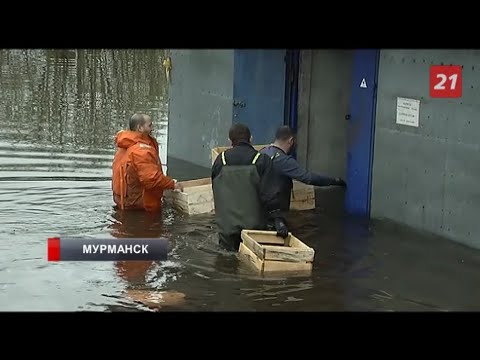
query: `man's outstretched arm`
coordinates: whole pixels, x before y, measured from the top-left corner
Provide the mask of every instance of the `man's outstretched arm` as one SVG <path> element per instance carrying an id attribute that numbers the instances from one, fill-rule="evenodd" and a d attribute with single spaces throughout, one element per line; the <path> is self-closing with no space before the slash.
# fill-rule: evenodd
<path id="1" fill-rule="evenodd" d="M 278 167 L 284 175 L 293 179 L 297 180 L 301 182 L 309 185 L 322 186 L 337 185 L 342 186 L 346 186 L 345 182 L 339 178 L 335 178 L 323 175 L 317 173 L 311 172 L 301 167 L 297 161 L 293 157 L 289 156 L 279 156 L 274 159 L 276 167 Z"/>

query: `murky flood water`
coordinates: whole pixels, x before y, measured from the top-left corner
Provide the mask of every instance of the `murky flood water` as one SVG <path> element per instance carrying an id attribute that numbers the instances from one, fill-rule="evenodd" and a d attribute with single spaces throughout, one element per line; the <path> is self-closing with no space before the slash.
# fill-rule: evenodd
<path id="1" fill-rule="evenodd" d="M 126 213 L 113 211 L 110 181 L 114 134 L 126 125 L 126 121 L 134 111 L 147 111 L 153 115 L 161 150 L 162 161 L 166 162 L 167 122 L 167 95 L 162 64 L 163 50 L 128 51 L 2 50 L 0 57 L 0 310 L 136 311 L 149 309 L 132 298 L 163 292 L 169 304 L 160 310 L 254 310 L 261 311 L 426 310 L 480 310 L 479 252 L 439 238 L 419 234 L 387 222 L 366 223 L 345 217 L 328 215 L 318 210 L 294 213 L 289 217 L 291 231 L 317 251 L 312 275 L 296 277 L 287 276 L 261 277 L 234 255 L 219 250 L 212 215 L 185 216 L 166 206 L 160 218 L 140 212 Z M 165 262 L 70 262 L 48 263 L 46 259 L 47 237 L 67 235 L 106 238 L 167 236 L 170 240 L 169 259 Z M 199 169 L 169 158 L 168 173 L 180 179 L 208 176 L 208 169 Z"/>

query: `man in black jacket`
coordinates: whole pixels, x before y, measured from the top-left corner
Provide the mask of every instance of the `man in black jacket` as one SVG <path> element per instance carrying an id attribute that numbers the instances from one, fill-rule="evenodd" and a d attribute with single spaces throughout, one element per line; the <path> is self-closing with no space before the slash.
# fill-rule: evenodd
<path id="1" fill-rule="evenodd" d="M 246 229 L 265 230 L 270 226 L 275 228 L 278 236 L 287 237 L 288 233 L 283 214 L 280 209 L 278 188 L 272 187 L 273 177 L 273 162 L 269 157 L 255 150 L 251 144 L 251 134 L 249 129 L 245 124 L 236 123 L 229 129 L 229 138 L 233 147 L 218 155 L 212 167 L 212 184 L 215 206 L 215 216 L 219 232 L 220 245 L 231 251 L 238 251 L 241 240 L 241 230 Z"/>
<path id="2" fill-rule="evenodd" d="M 295 146 L 295 136 L 291 128 L 287 126 L 281 126 L 276 133 L 274 143 L 262 149 L 261 152 L 269 156 L 273 161 L 274 177 L 275 179 L 271 186 L 278 191 L 280 199 L 280 207 L 281 211 L 288 211 L 290 207 L 291 192 L 293 185 L 293 179 L 309 185 L 322 186 L 329 186 L 333 185 L 346 187 L 346 183 L 340 178 L 334 178 L 308 171 L 300 166 L 296 159 L 289 155 L 293 150 Z"/>

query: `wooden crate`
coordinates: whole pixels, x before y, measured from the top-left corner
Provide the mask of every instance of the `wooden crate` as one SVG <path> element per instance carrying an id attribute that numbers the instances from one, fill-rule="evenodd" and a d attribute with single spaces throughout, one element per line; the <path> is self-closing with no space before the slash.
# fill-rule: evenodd
<path id="1" fill-rule="evenodd" d="M 308 185 L 293 179 L 293 186 L 291 195 L 290 206 L 290 210 L 294 210 L 298 211 L 303 210 L 308 210 L 315 209 L 315 189 L 313 185 Z"/>
<path id="2" fill-rule="evenodd" d="M 315 209 L 315 190 L 313 185 L 308 185 L 300 182 L 296 180 L 293 180 L 293 187 L 290 202 L 290 210 L 296 210 L 294 211 L 304 210 L 308 210 Z M 231 147 L 216 147 L 211 150 L 212 161 L 212 165 L 220 153 L 230 148 Z M 259 151 L 269 145 L 253 145 L 255 149 Z"/>
<path id="3" fill-rule="evenodd" d="M 214 212 L 214 204 L 211 177 L 180 182 L 184 187 L 184 192 L 176 191 L 165 191 L 164 196 L 165 202 L 178 210 L 190 215 Z"/>
<path id="4" fill-rule="evenodd" d="M 312 271 L 315 251 L 306 245 L 296 237 L 290 233 L 286 239 L 276 236 L 276 231 L 243 230 L 241 234 L 242 242 L 239 249 L 240 256 L 253 266 L 259 273 L 298 272 L 304 273 Z"/>

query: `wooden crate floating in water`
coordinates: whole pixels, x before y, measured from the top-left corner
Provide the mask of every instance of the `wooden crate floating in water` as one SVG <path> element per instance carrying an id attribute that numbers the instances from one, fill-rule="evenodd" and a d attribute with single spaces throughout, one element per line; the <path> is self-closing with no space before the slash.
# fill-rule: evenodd
<path id="1" fill-rule="evenodd" d="M 164 196 L 165 202 L 178 210 L 190 215 L 214 212 L 214 204 L 211 178 L 201 178 L 203 179 L 190 180 L 181 182 L 184 187 L 184 192 L 176 191 L 165 191 Z"/>
<path id="2" fill-rule="evenodd" d="M 315 209 L 315 190 L 313 185 L 308 185 L 293 179 L 293 187 L 291 195 L 290 206 L 290 210 L 308 210 Z M 211 150 L 212 162 L 212 166 L 215 161 L 218 155 L 222 152 L 232 147 L 216 147 Z M 268 145 L 253 145 L 256 150 L 259 151 Z"/>
<path id="3" fill-rule="evenodd" d="M 243 230 L 241 234 L 242 242 L 239 249 L 240 256 L 250 263 L 261 273 L 286 272 L 311 272 L 315 253 L 314 250 L 305 244 L 296 237 L 290 233 L 286 239 L 276 236 L 276 231 Z"/>
<path id="4" fill-rule="evenodd" d="M 293 186 L 291 195 L 290 208 L 292 210 L 308 210 L 315 209 L 315 189 L 313 185 L 308 185 L 293 179 Z"/>

